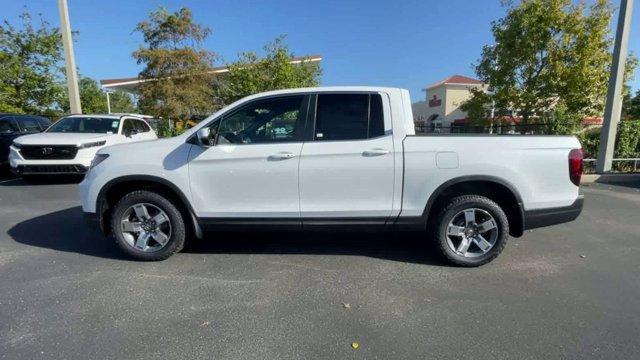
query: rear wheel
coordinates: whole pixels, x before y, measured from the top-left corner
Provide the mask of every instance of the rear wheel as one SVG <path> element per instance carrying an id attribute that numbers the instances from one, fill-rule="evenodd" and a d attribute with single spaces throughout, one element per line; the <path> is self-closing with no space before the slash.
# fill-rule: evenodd
<path id="1" fill-rule="evenodd" d="M 111 217 L 111 228 L 116 242 L 128 255 L 139 260 L 153 261 L 166 259 L 183 248 L 185 240 L 185 225 L 182 215 L 176 206 L 169 200 L 160 194 L 149 191 L 135 191 L 126 195 L 116 204 Z"/>
<path id="2" fill-rule="evenodd" d="M 470 267 L 483 265 L 493 260 L 502 252 L 508 240 L 509 226 L 506 215 L 499 205 L 486 197 L 475 195 L 465 195 L 452 198 L 437 218 L 434 225 L 434 236 L 437 244 L 443 256 L 450 262 L 456 265 Z"/>

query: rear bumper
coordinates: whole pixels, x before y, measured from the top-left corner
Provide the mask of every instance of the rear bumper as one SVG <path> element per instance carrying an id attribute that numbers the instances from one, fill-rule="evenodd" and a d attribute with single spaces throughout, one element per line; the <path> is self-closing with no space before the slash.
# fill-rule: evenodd
<path id="1" fill-rule="evenodd" d="M 526 230 L 543 227 L 569 222 L 575 220 L 580 214 L 583 208 L 584 199 L 584 195 L 580 194 L 573 204 L 566 207 L 542 209 L 530 210 L 524 212 L 524 229 Z"/>
<path id="2" fill-rule="evenodd" d="M 64 164 L 56 165 L 50 164 L 52 165 L 20 165 L 10 168 L 12 172 L 17 175 L 37 175 L 68 174 L 74 174 L 81 175 L 86 173 L 88 169 L 86 166 L 79 164 Z"/>

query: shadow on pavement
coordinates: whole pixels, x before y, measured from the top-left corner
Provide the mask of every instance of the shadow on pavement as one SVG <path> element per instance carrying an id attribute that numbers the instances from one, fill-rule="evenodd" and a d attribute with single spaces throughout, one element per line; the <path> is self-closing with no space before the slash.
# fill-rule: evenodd
<path id="1" fill-rule="evenodd" d="M 17 224 L 8 230 L 8 235 L 17 242 L 32 246 L 51 249 L 59 251 L 79 253 L 91 256 L 115 259 L 126 259 L 112 240 L 104 237 L 99 231 L 87 225 L 84 221 L 81 208 L 79 206 L 35 217 Z"/>
<path id="2" fill-rule="evenodd" d="M 224 232 L 207 234 L 203 240 L 191 240 L 184 252 L 188 253 L 213 254 L 299 254 L 322 255 L 347 255 L 364 256 L 395 261 L 434 265 L 445 265 L 423 234 L 405 233 L 346 233 L 324 232 Z M 75 207 L 32 218 L 17 224 L 7 232 L 18 243 L 61 251 L 78 253 L 98 257 L 125 260 L 129 259 L 118 248 L 111 238 L 107 238 L 98 231 L 84 222 L 81 207 Z"/>
<path id="3" fill-rule="evenodd" d="M 339 233 L 327 231 L 312 232 L 235 232 L 213 233 L 205 235 L 205 239 L 192 241 L 184 252 L 194 253 L 239 254 L 273 254 L 346 255 L 364 256 L 395 261 L 440 266 L 448 266 L 438 255 L 434 246 L 433 247 L 424 234 L 401 232 L 353 233 Z"/>

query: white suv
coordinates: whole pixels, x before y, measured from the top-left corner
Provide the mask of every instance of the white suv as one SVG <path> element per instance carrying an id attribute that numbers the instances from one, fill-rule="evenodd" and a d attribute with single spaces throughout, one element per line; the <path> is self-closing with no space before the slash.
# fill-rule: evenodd
<path id="1" fill-rule="evenodd" d="M 157 135 L 143 118 L 139 116 L 116 114 L 104 115 L 72 115 L 61 119 L 42 133 L 23 136 L 16 138 L 10 148 L 9 163 L 13 172 L 19 175 L 69 174 L 83 174 L 87 171 L 96 152 L 104 146 L 125 143 L 157 139 Z"/>

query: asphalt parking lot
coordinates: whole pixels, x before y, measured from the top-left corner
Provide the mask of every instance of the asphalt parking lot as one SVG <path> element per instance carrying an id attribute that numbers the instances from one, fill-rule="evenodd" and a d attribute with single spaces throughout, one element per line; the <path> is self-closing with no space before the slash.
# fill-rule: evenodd
<path id="1" fill-rule="evenodd" d="M 0 181 L 0 359 L 177 359 L 196 358 L 245 359 L 415 359 L 419 358 L 454 359 L 638 359 L 640 353 L 640 183 L 623 186 L 596 184 L 584 188 L 586 207 L 581 217 L 572 223 L 534 231 L 511 241 L 502 255 L 492 263 L 477 269 L 450 268 L 441 262 L 419 236 L 402 234 L 263 234 L 257 233 L 215 234 L 164 262 L 144 263 L 126 260 L 111 241 L 84 225 L 74 182 L 61 181 L 32 184 L 6 177 Z"/>

